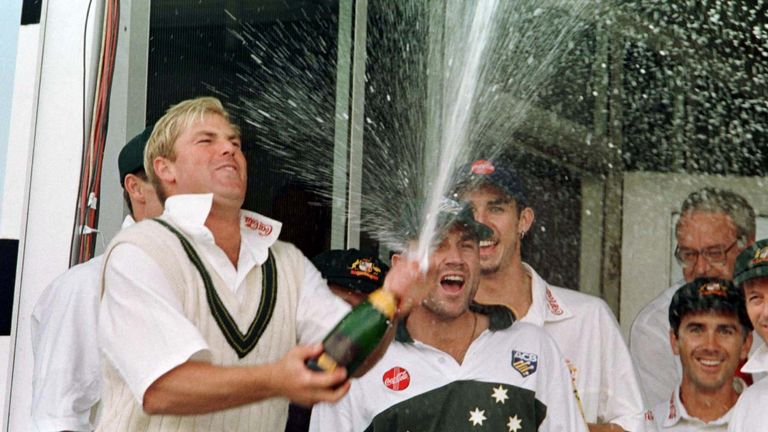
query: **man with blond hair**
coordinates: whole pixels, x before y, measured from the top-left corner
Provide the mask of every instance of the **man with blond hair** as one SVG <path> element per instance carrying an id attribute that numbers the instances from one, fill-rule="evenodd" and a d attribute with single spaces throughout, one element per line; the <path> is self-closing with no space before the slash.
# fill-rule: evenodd
<path id="1" fill-rule="evenodd" d="M 165 206 L 162 217 L 139 224 L 118 234 L 105 253 L 100 331 L 104 363 L 104 412 L 99 430 L 276 431 L 285 427 L 289 400 L 306 405 L 339 399 L 350 388 L 343 367 L 331 373 L 311 371 L 304 362 L 323 351 L 318 342 L 350 308 L 331 293 L 317 270 L 295 246 L 277 240 L 281 223 L 242 209 L 246 190 L 246 165 L 238 130 L 217 98 L 201 97 L 176 104 L 158 121 L 145 151 L 144 165 Z M 403 271 L 385 281 L 385 287 L 403 298 L 403 291 L 392 287 L 407 286 Z"/>

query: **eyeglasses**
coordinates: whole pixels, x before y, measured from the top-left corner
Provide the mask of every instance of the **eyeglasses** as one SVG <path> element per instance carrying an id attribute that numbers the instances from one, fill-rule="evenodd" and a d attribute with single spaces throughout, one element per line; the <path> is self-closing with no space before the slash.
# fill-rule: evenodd
<path id="1" fill-rule="evenodd" d="M 739 242 L 736 239 L 729 247 L 721 246 L 714 246 L 697 250 L 693 249 L 676 247 L 674 255 L 680 265 L 685 268 L 691 267 L 695 265 L 700 255 L 709 263 L 712 264 L 722 265 L 726 263 L 727 259 L 727 255 L 732 248 Z"/>

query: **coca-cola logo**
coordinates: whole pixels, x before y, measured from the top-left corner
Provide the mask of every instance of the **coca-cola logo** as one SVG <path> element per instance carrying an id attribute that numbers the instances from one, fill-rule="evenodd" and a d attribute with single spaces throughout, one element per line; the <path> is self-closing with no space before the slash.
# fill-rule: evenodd
<path id="1" fill-rule="evenodd" d="M 400 367 L 393 367 L 385 373 L 382 378 L 385 386 L 390 389 L 396 391 L 400 391 L 404 390 L 409 387 L 410 381 L 410 376 L 407 370 Z"/>
<path id="2" fill-rule="evenodd" d="M 250 216 L 245 216 L 245 226 L 253 230 L 257 231 L 257 233 L 263 236 L 267 236 L 271 234 L 272 230 L 272 226 L 261 222 Z"/>
<path id="3" fill-rule="evenodd" d="M 487 175 L 491 174 L 495 171 L 495 167 L 492 162 L 485 160 L 476 160 L 471 166 L 471 173 L 479 175 Z"/>

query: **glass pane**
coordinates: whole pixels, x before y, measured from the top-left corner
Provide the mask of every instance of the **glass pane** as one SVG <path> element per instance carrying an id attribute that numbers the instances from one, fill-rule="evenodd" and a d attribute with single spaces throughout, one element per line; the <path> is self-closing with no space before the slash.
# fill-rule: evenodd
<path id="1" fill-rule="evenodd" d="M 191 4 L 173 0 L 155 0 L 151 6 L 147 120 L 156 121 L 168 106 L 188 98 L 204 95 L 216 95 L 227 106 L 242 130 L 244 149 L 249 165 L 248 191 L 244 207 L 284 222 L 280 239 L 292 242 L 310 257 L 328 248 L 330 243 L 330 195 L 334 124 L 338 1 L 226 1 L 204 0 Z M 312 167 L 313 175 L 298 175 Z M 320 149 L 314 153 L 306 149 Z"/>

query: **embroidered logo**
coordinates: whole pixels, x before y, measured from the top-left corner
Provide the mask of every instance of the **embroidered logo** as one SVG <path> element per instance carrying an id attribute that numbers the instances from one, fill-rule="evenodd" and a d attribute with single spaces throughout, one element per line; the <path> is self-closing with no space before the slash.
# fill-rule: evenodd
<path id="1" fill-rule="evenodd" d="M 546 290 L 546 299 L 551 313 L 555 315 L 562 315 L 564 312 L 553 295 L 550 289 L 548 287 Z"/>
<path id="2" fill-rule="evenodd" d="M 676 418 L 677 417 L 676 408 L 674 401 L 674 394 L 673 394 L 669 401 L 669 414 L 668 419 L 672 420 Z"/>
<path id="3" fill-rule="evenodd" d="M 471 166 L 471 173 L 479 175 L 487 175 L 491 174 L 495 171 L 495 167 L 492 162 L 484 160 L 476 160 Z"/>
<path id="4" fill-rule="evenodd" d="M 388 388 L 395 391 L 400 391 L 404 390 L 409 387 L 410 381 L 410 376 L 407 370 L 403 368 L 399 367 L 394 367 L 389 370 L 385 372 L 382 378 L 384 385 Z"/>
<path id="5" fill-rule="evenodd" d="M 272 226 L 262 222 L 250 216 L 244 216 L 244 223 L 246 227 L 252 230 L 257 231 L 258 234 L 262 236 L 269 236 L 272 232 Z"/>
<path id="6" fill-rule="evenodd" d="M 760 264 L 760 263 L 768 261 L 768 246 L 766 246 L 755 251 L 755 253 L 751 262 L 752 265 Z"/>
<path id="7" fill-rule="evenodd" d="M 651 410 L 649 410 L 645 412 L 645 419 L 648 421 L 653 421 L 654 419 L 654 418 L 653 414 Z"/>
<path id="8" fill-rule="evenodd" d="M 380 280 L 381 272 L 381 268 L 375 265 L 369 258 L 365 258 L 355 260 L 349 268 L 351 275 L 360 276 L 376 281 Z"/>
<path id="9" fill-rule="evenodd" d="M 710 282 L 699 287 L 699 292 L 701 296 L 715 295 L 723 297 L 727 297 L 727 287 L 723 286 L 718 282 Z"/>
<path id="10" fill-rule="evenodd" d="M 512 353 L 512 365 L 524 378 L 536 372 L 538 360 L 538 355 L 531 353 L 513 350 Z"/>

